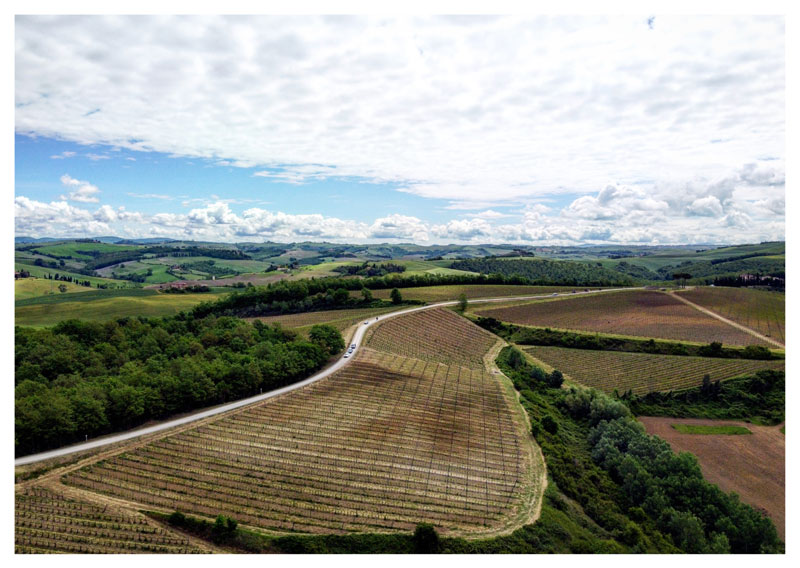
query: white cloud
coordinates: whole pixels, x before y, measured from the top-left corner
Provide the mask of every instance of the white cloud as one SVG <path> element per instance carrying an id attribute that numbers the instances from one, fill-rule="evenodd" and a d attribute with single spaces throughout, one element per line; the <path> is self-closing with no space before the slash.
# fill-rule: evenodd
<path id="1" fill-rule="evenodd" d="M 453 220 L 443 225 L 437 225 L 432 227 L 431 231 L 434 236 L 444 240 L 451 239 L 456 242 L 488 240 L 492 238 L 492 227 L 486 220 L 477 218 L 469 220 Z"/>
<path id="2" fill-rule="evenodd" d="M 666 186 L 671 179 L 719 179 L 762 156 L 784 157 L 784 18 L 716 15 L 709 17 L 661 16 L 652 30 L 641 17 L 360 18 L 284 17 L 16 17 L 15 131 L 80 142 L 199 158 L 236 167 L 258 167 L 257 177 L 296 184 L 332 177 L 390 182 L 417 196 L 448 199 L 474 210 L 557 193 L 595 194 L 600 180 L 620 180 L 613 185 L 640 186 L 639 179 Z M 773 173 L 764 169 L 742 170 L 736 182 L 780 185 L 784 176 L 779 163 Z M 575 218 L 610 218 L 619 212 L 598 202 L 581 202 L 574 209 Z M 725 208 L 727 184 L 714 195 Z M 684 202 L 685 208 L 705 194 Z"/>
<path id="3" fill-rule="evenodd" d="M 487 209 L 487 210 L 476 213 L 463 214 L 467 216 L 480 219 L 486 219 L 488 220 L 512 217 L 513 215 L 501 213 L 497 211 L 491 209 Z"/>
<path id="4" fill-rule="evenodd" d="M 64 151 L 60 154 L 56 155 L 51 155 L 50 158 L 53 159 L 64 159 L 73 157 L 77 154 L 76 153 L 72 151 Z"/>
<path id="5" fill-rule="evenodd" d="M 710 195 L 694 200 L 688 207 L 689 212 L 694 215 L 719 217 L 723 212 L 723 208 L 718 198 L 712 195 Z"/>
<path id="6" fill-rule="evenodd" d="M 96 187 L 88 182 L 75 179 L 67 174 L 61 176 L 60 180 L 64 186 L 72 190 L 68 194 L 59 196 L 63 201 L 67 200 L 88 203 L 96 203 L 100 201 L 97 195 L 101 191 Z"/>
<path id="7" fill-rule="evenodd" d="M 148 193 L 140 194 L 131 192 L 127 192 L 126 195 L 137 198 L 144 199 L 172 200 L 173 198 L 172 196 L 164 194 L 158 194 Z"/>
<path id="8" fill-rule="evenodd" d="M 373 239 L 402 239 L 418 241 L 428 241 L 428 229 L 424 223 L 419 219 L 415 217 L 396 214 L 381 218 L 376 219 L 368 229 L 367 236 Z"/>
<path id="9" fill-rule="evenodd" d="M 772 213 L 767 217 L 759 217 L 762 205 L 746 211 L 737 207 L 729 207 L 724 216 L 714 218 L 695 216 L 683 217 L 676 215 L 665 222 L 667 214 L 634 208 L 621 222 L 541 213 L 535 206 L 524 213 L 520 222 L 510 223 L 481 218 L 455 219 L 439 223 L 430 223 L 416 217 L 399 214 L 386 215 L 369 223 L 315 214 L 296 215 L 254 207 L 238 213 L 226 202 L 217 202 L 182 213 L 146 214 L 104 204 L 92 211 L 73 206 L 64 201 L 46 203 L 19 196 L 15 200 L 15 229 L 17 235 L 67 237 L 117 234 L 131 237 L 155 237 L 232 242 L 252 240 L 288 242 L 305 240 L 354 243 L 371 242 L 467 243 L 576 244 L 584 242 L 646 244 L 709 243 L 725 244 L 781 239 L 784 231 L 784 221 Z M 755 219 L 763 219 L 761 224 L 754 224 Z"/>

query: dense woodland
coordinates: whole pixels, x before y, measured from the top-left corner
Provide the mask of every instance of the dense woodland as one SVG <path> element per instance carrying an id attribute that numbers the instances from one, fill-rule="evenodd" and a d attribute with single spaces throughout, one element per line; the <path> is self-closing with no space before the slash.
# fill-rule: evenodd
<path id="1" fill-rule="evenodd" d="M 567 261 L 555 261 L 540 259 L 508 259 L 487 258 L 479 259 L 460 260 L 453 263 L 450 268 L 461 270 L 510 277 L 518 276 L 527 280 L 526 284 L 537 285 L 598 286 L 625 286 L 634 284 L 635 280 L 626 274 L 591 264 Z"/>
<path id="2" fill-rule="evenodd" d="M 47 329 L 15 328 L 15 446 L 17 456 L 41 451 L 106 433 L 133 427 L 147 421 L 256 394 L 261 390 L 270 390 L 302 379 L 322 367 L 329 358 L 345 347 L 340 332 L 326 325 L 312 327 L 309 340 L 301 339 L 292 331 L 226 317 L 195 318 L 181 315 L 173 318 L 128 318 L 103 323 L 69 320 Z"/>

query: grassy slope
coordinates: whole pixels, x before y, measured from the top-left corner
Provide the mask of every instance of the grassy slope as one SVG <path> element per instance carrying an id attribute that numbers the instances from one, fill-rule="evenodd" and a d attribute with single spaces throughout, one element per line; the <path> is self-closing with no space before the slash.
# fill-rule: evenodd
<path id="1" fill-rule="evenodd" d="M 64 294 L 71 293 L 88 292 L 95 289 L 71 283 L 39 278 L 23 278 L 15 281 L 15 290 L 14 297 L 15 301 L 50 295 L 60 295 L 59 286 L 63 284 L 68 289 Z"/>
<path id="2" fill-rule="evenodd" d="M 98 283 L 103 284 L 108 284 L 120 287 L 141 287 L 139 285 L 129 282 L 100 277 L 87 276 L 77 273 L 67 271 L 56 268 L 39 267 L 22 263 L 15 263 L 15 271 L 24 270 L 29 272 L 31 276 L 43 278 L 48 274 L 55 275 L 57 272 L 59 275 L 70 276 L 74 279 L 83 280 L 89 280 L 95 287 Z"/>
<path id="3" fill-rule="evenodd" d="M 80 243 L 73 242 L 69 243 L 42 246 L 32 250 L 46 255 L 69 256 L 86 260 L 94 258 L 84 251 L 99 251 L 103 253 L 116 252 L 135 250 L 142 247 L 127 245 L 116 245 L 101 243 Z"/>
<path id="4" fill-rule="evenodd" d="M 151 316 L 155 317 L 173 315 L 180 311 L 189 309 L 201 302 L 215 299 L 215 295 L 207 293 L 203 294 L 159 294 L 143 296 L 122 296 L 98 299 L 91 301 L 70 301 L 53 304 L 44 304 L 23 306 L 15 309 L 15 325 L 40 327 L 53 325 L 63 320 L 76 318 L 94 321 L 103 321 L 112 320 L 120 317 Z"/>

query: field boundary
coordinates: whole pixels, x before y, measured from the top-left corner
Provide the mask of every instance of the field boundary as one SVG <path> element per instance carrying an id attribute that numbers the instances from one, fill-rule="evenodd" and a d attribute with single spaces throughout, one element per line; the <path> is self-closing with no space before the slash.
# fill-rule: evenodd
<path id="1" fill-rule="evenodd" d="M 763 341 L 770 343 L 779 347 L 785 349 L 785 344 L 761 334 L 746 326 L 737 323 L 720 315 L 689 300 L 684 297 L 682 297 L 680 293 L 672 293 L 671 295 L 686 304 L 705 314 L 715 318 L 723 322 L 749 334 Z"/>
<path id="2" fill-rule="evenodd" d="M 516 414 L 515 423 L 523 445 L 527 450 L 527 457 L 529 461 L 529 470 L 526 479 L 529 483 L 529 490 L 523 495 L 521 504 L 517 515 L 511 517 L 507 526 L 481 535 L 482 537 L 507 535 L 526 525 L 535 523 L 540 518 L 544 497 L 544 493 L 548 484 L 546 463 L 542 450 L 530 432 L 531 425 L 529 415 L 522 405 L 519 392 L 514 388 L 513 383 L 499 368 L 495 361 L 500 352 L 508 343 L 499 337 L 497 342 L 484 356 L 485 366 L 491 377 L 496 377 L 509 403 L 512 413 Z"/>

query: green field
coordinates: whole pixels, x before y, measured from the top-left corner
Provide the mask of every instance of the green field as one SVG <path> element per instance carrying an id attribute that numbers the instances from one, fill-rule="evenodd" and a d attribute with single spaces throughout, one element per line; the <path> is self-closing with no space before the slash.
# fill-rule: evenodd
<path id="1" fill-rule="evenodd" d="M 744 427 L 732 425 L 724 426 L 726 425 L 701 425 L 679 424 L 672 424 L 671 427 L 681 433 L 688 434 L 711 435 L 749 435 L 753 434 L 750 430 Z"/>
<path id="2" fill-rule="evenodd" d="M 25 271 L 29 272 L 31 276 L 39 278 L 45 278 L 48 274 L 53 275 L 57 274 L 65 276 L 70 276 L 74 279 L 81 280 L 88 280 L 94 287 L 98 284 L 103 284 L 121 288 L 134 288 L 141 287 L 141 285 L 130 282 L 101 277 L 87 276 L 78 273 L 62 270 L 57 268 L 39 267 L 27 264 L 15 263 L 15 271 Z"/>
<path id="3" fill-rule="evenodd" d="M 15 292 L 14 297 L 15 301 L 29 299 L 43 296 L 90 292 L 96 289 L 68 282 L 39 278 L 24 278 L 15 280 Z M 59 285 L 64 285 L 67 290 L 63 294 L 59 289 Z"/>
<path id="4" fill-rule="evenodd" d="M 174 315 L 181 311 L 190 309 L 201 302 L 213 300 L 221 293 L 227 293 L 227 290 L 214 293 L 188 294 L 164 294 L 149 290 L 141 290 L 135 295 L 128 294 L 82 301 L 77 297 L 72 301 L 60 301 L 56 303 L 40 303 L 20 306 L 15 309 L 15 325 L 41 327 L 53 325 L 61 321 L 74 318 L 95 321 L 105 321 L 123 317 L 134 317 L 138 316 L 157 317 Z"/>
<path id="5" fill-rule="evenodd" d="M 616 390 L 621 394 L 629 390 L 638 396 L 649 392 L 679 390 L 700 386 L 706 373 L 712 381 L 725 380 L 750 374 L 762 369 L 782 369 L 786 366 L 783 360 L 759 360 L 733 359 L 604 351 L 538 346 L 524 346 L 522 351 L 567 375 L 572 381 L 610 393 Z"/>
<path id="6" fill-rule="evenodd" d="M 61 256 L 69 256 L 84 260 L 90 260 L 94 258 L 91 254 L 87 254 L 87 251 L 95 251 L 101 253 L 121 252 L 135 250 L 142 247 L 129 245 L 115 245 L 103 243 L 86 243 L 70 242 L 61 244 L 47 245 L 35 248 L 34 251 L 44 255 L 60 257 Z"/>

